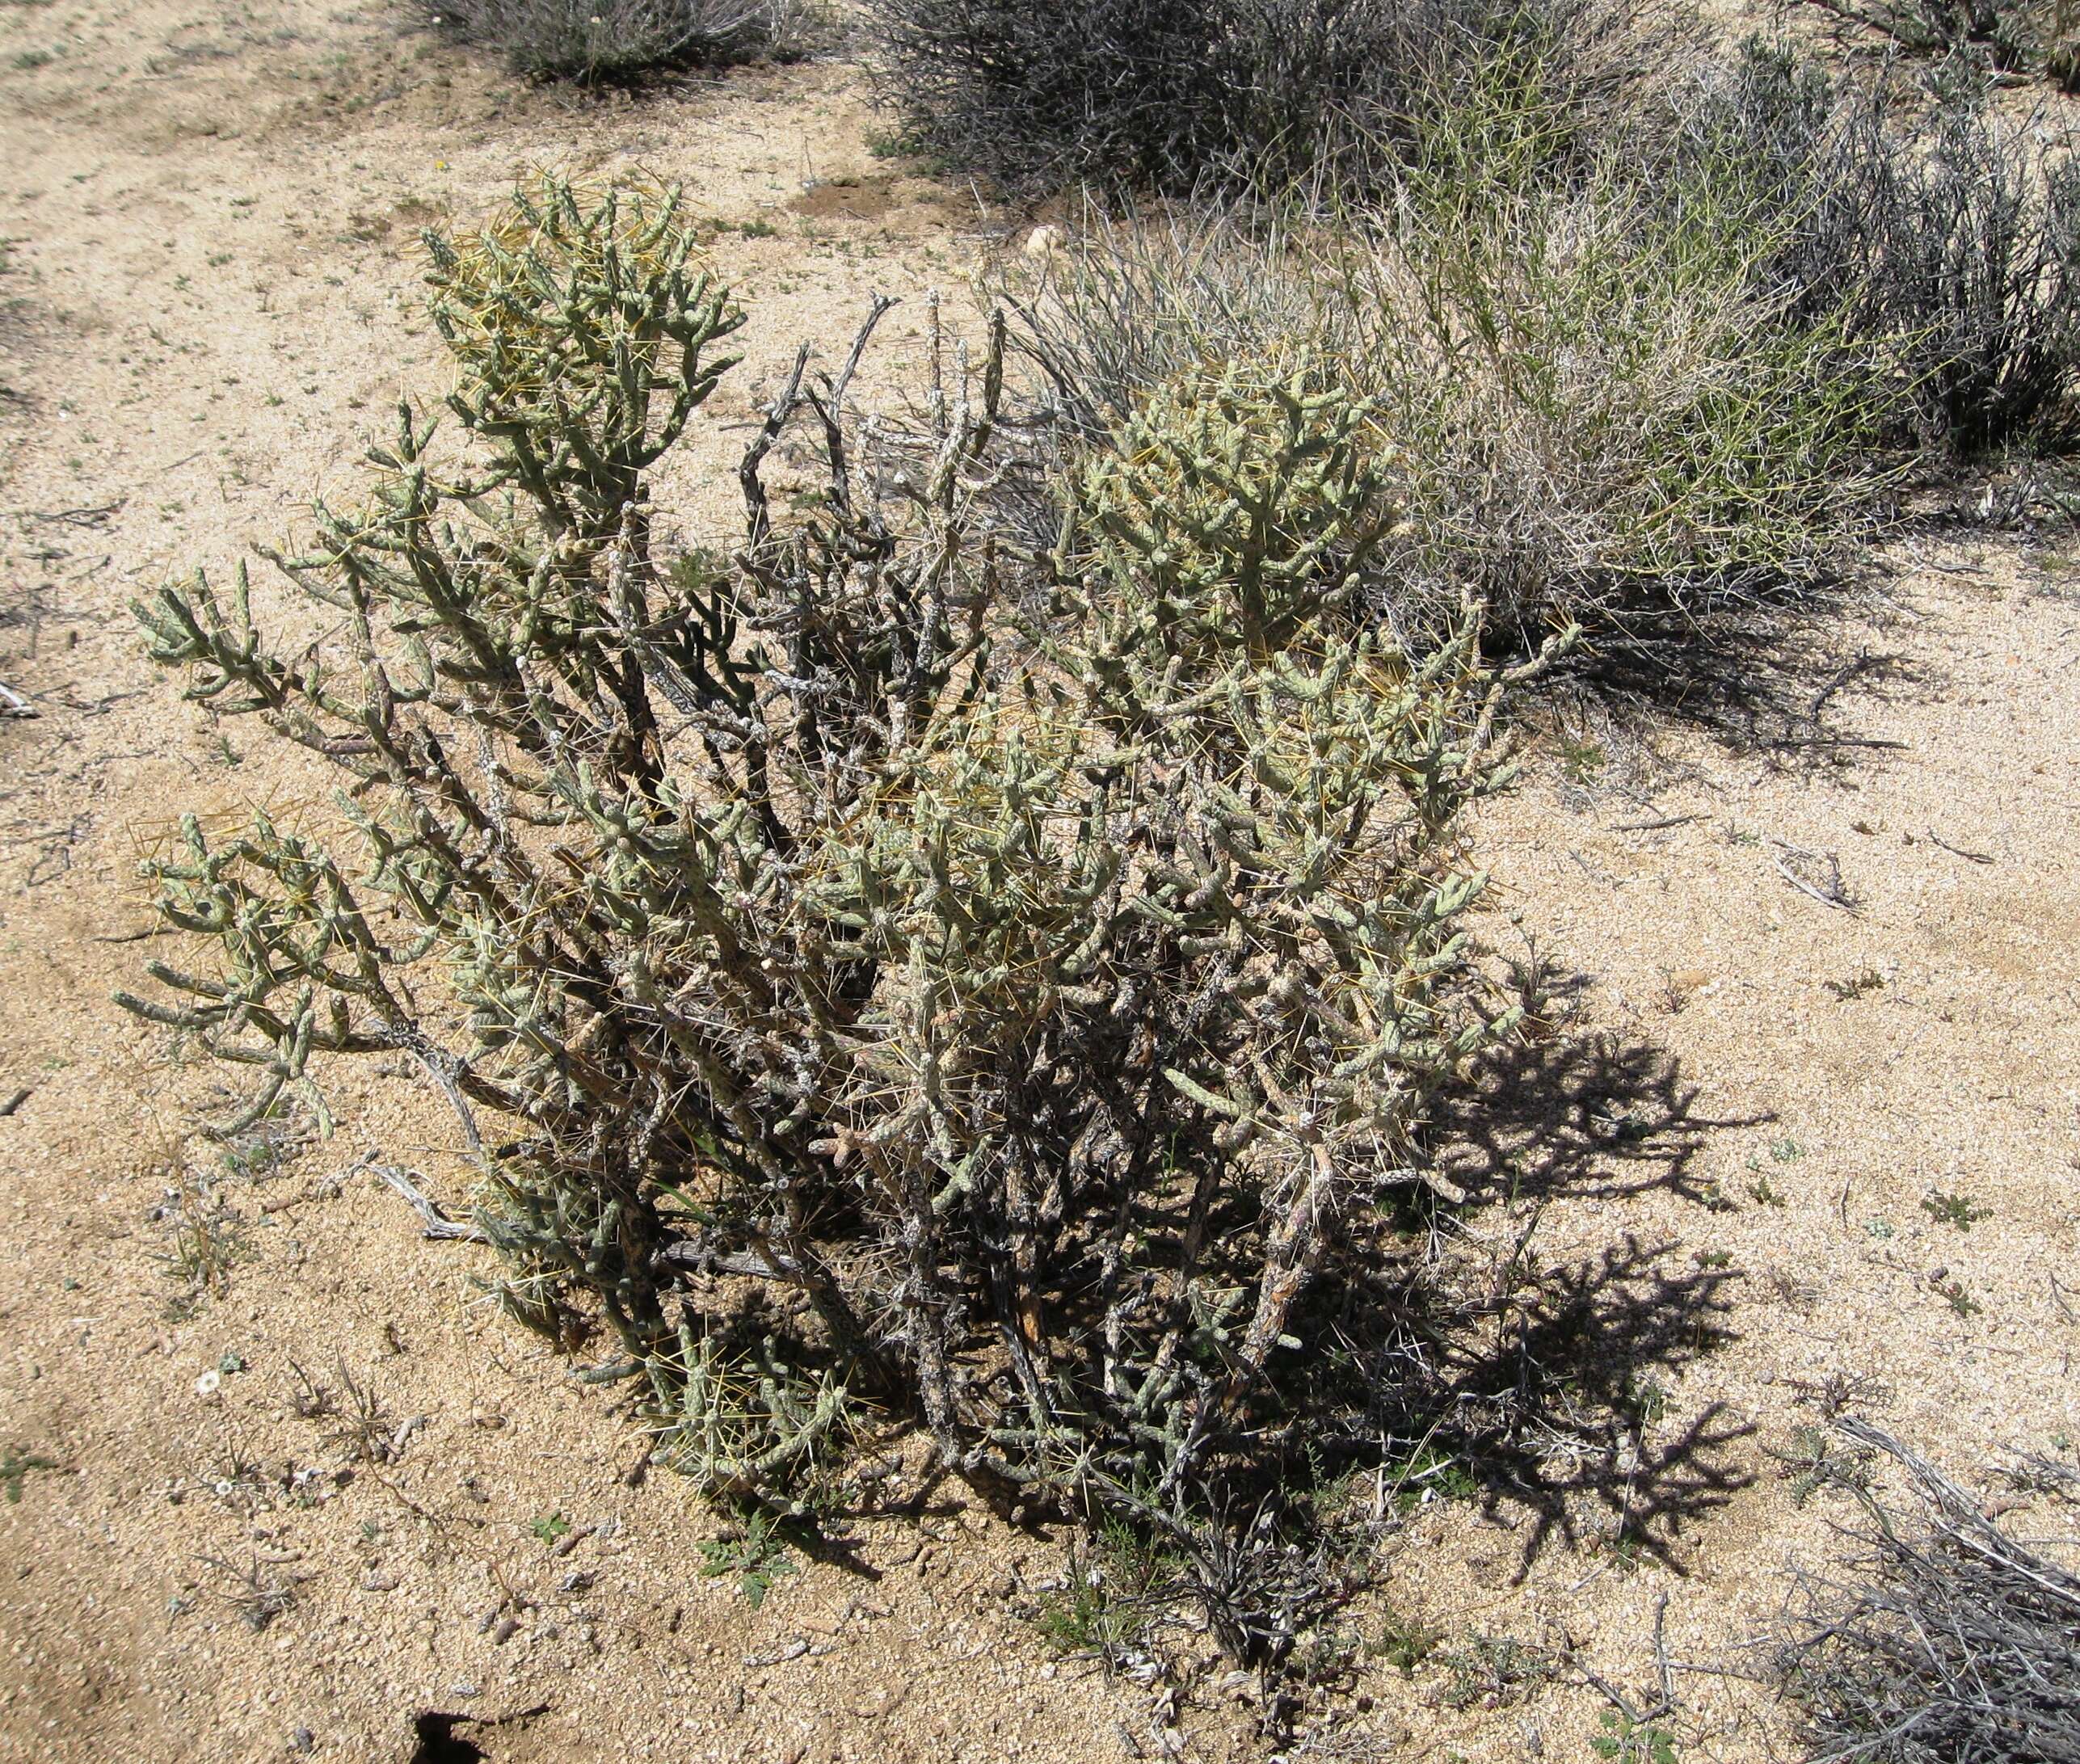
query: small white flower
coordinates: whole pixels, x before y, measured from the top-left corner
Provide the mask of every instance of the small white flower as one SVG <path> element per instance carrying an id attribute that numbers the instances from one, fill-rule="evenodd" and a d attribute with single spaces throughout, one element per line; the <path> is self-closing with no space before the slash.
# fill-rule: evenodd
<path id="1" fill-rule="evenodd" d="M 235 1484 L 227 1480 L 220 1480 L 213 1484 L 213 1491 L 218 1497 L 227 1497 L 233 1493 Z"/>
<path id="2" fill-rule="evenodd" d="M 208 1397 L 216 1393 L 221 1382 L 221 1374 L 213 1368 L 205 1371 L 196 1379 L 195 1390 L 199 1397 Z"/>

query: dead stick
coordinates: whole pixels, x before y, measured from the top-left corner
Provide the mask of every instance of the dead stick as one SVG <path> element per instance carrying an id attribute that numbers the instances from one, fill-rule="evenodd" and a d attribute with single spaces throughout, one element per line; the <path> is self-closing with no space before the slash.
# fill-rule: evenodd
<path id="1" fill-rule="evenodd" d="M 415 1209 L 423 1220 L 423 1236 L 428 1240 L 465 1241 L 487 1244 L 491 1240 L 479 1225 L 453 1220 L 438 1204 L 419 1189 L 405 1171 L 397 1166 L 385 1164 L 370 1164 L 371 1169 Z"/>

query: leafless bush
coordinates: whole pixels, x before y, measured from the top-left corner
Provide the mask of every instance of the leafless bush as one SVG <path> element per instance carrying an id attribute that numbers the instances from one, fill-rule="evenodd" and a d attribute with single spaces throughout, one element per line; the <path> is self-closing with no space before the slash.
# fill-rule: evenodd
<path id="1" fill-rule="evenodd" d="M 806 11 L 802 0 L 434 0 L 436 23 L 465 40 L 501 53 L 516 72 L 534 79 L 573 80 L 588 84 L 625 78 L 653 69 L 754 61 L 785 48 L 796 39 Z"/>
<path id="2" fill-rule="evenodd" d="M 1973 1497 L 1892 1436 L 1855 1419 L 1839 1419 L 1834 1426 L 1855 1444 L 1886 1454 L 1905 1471 L 1914 1503 L 1909 1508 L 1864 1493 L 1866 1523 L 1851 1535 L 1859 1552 L 1839 1569 L 1800 1576 L 1796 1608 L 1774 1662 L 1779 1678 L 1808 1712 L 1812 1764 L 2069 1764 L 2080 1756 L 2080 1574 L 2019 1542 L 1986 1518 Z"/>

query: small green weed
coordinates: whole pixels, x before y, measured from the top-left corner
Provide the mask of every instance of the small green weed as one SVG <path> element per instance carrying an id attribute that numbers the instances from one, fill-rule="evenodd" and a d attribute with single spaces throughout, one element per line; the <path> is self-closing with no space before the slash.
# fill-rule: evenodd
<path id="1" fill-rule="evenodd" d="M 1602 1541 L 1601 1547 L 1621 1575 L 1630 1575 L 1638 1571 L 1646 1560 L 1645 1543 L 1642 1535 L 1628 1522 L 1615 1533 Z"/>
<path id="2" fill-rule="evenodd" d="M 1937 1285 L 1935 1288 L 1958 1317 L 1967 1320 L 1982 1312 L 1984 1307 L 1970 1296 L 1960 1280 L 1952 1278 Z"/>
<path id="3" fill-rule="evenodd" d="M 1098 1652 L 1122 1639 L 1114 1632 L 1113 1606 L 1102 1585 L 1080 1575 L 1073 1576 L 1066 1588 L 1043 1593 L 1034 1623 L 1042 1639 L 1059 1652 L 1065 1654 Z"/>
<path id="4" fill-rule="evenodd" d="M 1571 782 L 1583 785 L 1594 785 L 1607 763 L 1607 756 L 1600 743 L 1591 742 L 1563 743 L 1562 762 L 1564 773 Z"/>
<path id="5" fill-rule="evenodd" d="M 1466 1647 L 1442 1656 L 1442 1662 L 1452 1674 L 1441 1699 L 1453 1710 L 1463 1710 L 1493 1699 L 1497 1707 L 1517 1700 L 1554 1679 L 1560 1671 L 1560 1658 L 1551 1651 L 1505 1634 L 1493 1636 L 1476 1633 L 1470 1635 Z"/>
<path id="6" fill-rule="evenodd" d="M 1826 979 L 1823 983 L 1838 1001 L 1847 1002 L 1868 993 L 1881 989 L 1886 983 L 1883 976 L 1874 969 L 1866 968 L 1859 973 L 1844 979 Z"/>
<path id="7" fill-rule="evenodd" d="M 1060 1652 L 1093 1655 L 1106 1660 L 1133 1640 L 1174 1576 L 1174 1562 L 1168 1555 L 1117 1519 L 1105 1520 L 1092 1547 L 1073 1559 L 1063 1587 L 1042 1594 L 1034 1621 L 1042 1637 Z"/>
<path id="8" fill-rule="evenodd" d="M 869 130 L 865 137 L 865 145 L 869 156 L 877 159 L 887 160 L 915 156 L 920 149 L 912 137 L 900 131 Z"/>
<path id="9" fill-rule="evenodd" d="M 535 1518 L 529 1523 L 529 1530 L 537 1539 L 545 1545 L 553 1545 L 571 1532 L 571 1524 L 562 1513 L 558 1511 Z"/>
<path id="10" fill-rule="evenodd" d="M 167 1302 L 166 1314 L 171 1320 L 183 1320 L 195 1314 L 209 1299 L 221 1295 L 227 1286 L 233 1265 L 251 1253 L 242 1223 L 210 1180 L 183 1169 L 156 1216 L 171 1224 L 171 1242 L 153 1257 L 177 1282 L 179 1289 Z"/>
<path id="11" fill-rule="evenodd" d="M 1406 1678 L 1413 1678 L 1417 1669 L 1435 1652 L 1443 1638 L 1443 1631 L 1390 1608 L 1386 1615 L 1379 1638 L 1373 1644 L 1371 1651 Z"/>
<path id="12" fill-rule="evenodd" d="M 1628 1377 L 1627 1389 L 1633 1411 L 1642 1425 L 1653 1427 L 1666 1415 L 1669 1400 L 1668 1391 L 1659 1382 L 1650 1378 L 1636 1381 Z"/>
<path id="13" fill-rule="evenodd" d="M 744 1511 L 738 1533 L 702 1543 L 702 1576 L 711 1578 L 735 1576 L 739 1592 L 754 1610 L 760 1607 L 774 1584 L 782 1577 L 797 1572 L 798 1564 L 790 1554 L 781 1520 L 755 1507 Z"/>
<path id="14" fill-rule="evenodd" d="M 1606 1732 L 1590 1739 L 1590 1749 L 1598 1757 L 1623 1764 L 1680 1764 L 1674 1737 L 1667 1729 L 1651 1721 L 1643 1721 L 1615 1710 L 1606 1710 L 1600 1719 Z"/>
<path id="15" fill-rule="evenodd" d="M 1819 1490 L 1831 1486 L 1857 1490 L 1869 1487 L 1872 1454 L 1868 1448 L 1859 1446 L 1842 1449 L 1839 1438 L 1824 1428 L 1806 1425 L 1793 1430 L 1789 1451 L 1769 1453 L 1780 1465 L 1779 1476 L 1788 1483 L 1795 1505 L 1802 1506 Z"/>
<path id="16" fill-rule="evenodd" d="M 1480 1486 L 1464 1462 L 1448 1453 L 1426 1445 L 1419 1447 L 1397 1467 L 1390 1464 L 1386 1471 L 1389 1499 L 1396 1514 L 1405 1514 L 1413 1509 L 1428 1494 L 1446 1501 L 1469 1501 L 1477 1497 Z"/>
<path id="17" fill-rule="evenodd" d="M 1978 1205 L 1969 1196 L 1934 1189 L 1918 1203 L 1935 1223 L 1949 1224 L 1961 1232 L 1968 1231 L 1973 1224 L 1992 1217 L 1991 1210 Z"/>
<path id="18" fill-rule="evenodd" d="M 0 1487 L 10 1504 L 19 1504 L 27 1478 L 32 1472 L 57 1469 L 57 1461 L 23 1446 L 11 1446 L 0 1450 Z"/>

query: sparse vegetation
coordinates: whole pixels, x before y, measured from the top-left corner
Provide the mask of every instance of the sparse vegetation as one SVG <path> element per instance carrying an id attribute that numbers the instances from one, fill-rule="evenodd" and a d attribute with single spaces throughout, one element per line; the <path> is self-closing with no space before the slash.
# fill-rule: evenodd
<path id="1" fill-rule="evenodd" d="M 2080 89 L 2080 9 L 2069 0 L 1811 0 L 1845 23 L 1888 40 L 1910 53 L 1959 59 L 1970 65 L 2007 73 L 2030 70 L 2042 73 L 2070 91 Z"/>
<path id="2" fill-rule="evenodd" d="M 1984 1306 L 1971 1295 L 1960 1279 L 1952 1277 L 1933 1282 L 1934 1288 L 1943 1299 L 1954 1315 L 1964 1321 L 1983 1312 Z"/>
<path id="3" fill-rule="evenodd" d="M 1590 1738 L 1590 1749 L 1596 1757 L 1620 1764 L 1680 1764 L 1674 1733 L 1658 1721 L 1635 1717 L 1619 1710 L 1606 1710 L 1599 1716 L 1603 1732 Z"/>
<path id="4" fill-rule="evenodd" d="M 322 1442 L 345 1463 L 381 1466 L 394 1462 L 401 1451 L 394 1421 L 371 1385 L 357 1379 L 343 1359 L 335 1368 L 336 1387 L 322 1384 L 293 1360 L 289 1364 L 298 1386 L 292 1404 L 300 1418 L 323 1424 Z"/>
<path id="5" fill-rule="evenodd" d="M 777 1581 L 797 1570 L 781 1520 L 769 1513 L 755 1507 L 744 1509 L 736 1526 L 723 1536 L 702 1544 L 703 1573 L 709 1577 L 733 1577 L 739 1593 L 753 1610 L 758 1609 Z"/>
<path id="6" fill-rule="evenodd" d="M 251 1252 L 243 1219 L 224 1194 L 213 1173 L 196 1168 L 178 1156 L 173 1176 L 152 1216 L 169 1231 L 167 1245 L 154 1255 L 175 1287 L 165 1307 L 170 1318 L 184 1319 L 225 1290 L 234 1265 Z"/>
<path id="7" fill-rule="evenodd" d="M 1788 1451 L 1771 1453 L 1780 1466 L 1779 1476 L 1787 1482 L 1795 1505 L 1803 1506 L 1823 1488 L 1835 1488 L 1862 1490 L 1869 1488 L 1875 1451 L 1859 1441 L 1848 1438 L 1828 1425 L 1806 1425 L 1793 1429 Z"/>
<path id="8" fill-rule="evenodd" d="M 1101 1522 L 1088 1543 L 1075 1551 L 1059 1584 L 1042 1589 L 1033 1619 L 1041 1636 L 1059 1652 L 1093 1656 L 1109 1668 L 1118 1665 L 1149 1626 L 1177 1597 L 1181 1564 L 1116 1517 Z"/>
<path id="9" fill-rule="evenodd" d="M 1451 1674 L 1441 1697 L 1446 1707 L 1462 1710 L 1480 1703 L 1493 1707 L 1518 1702 L 1559 1676 L 1564 1664 L 1561 1655 L 1542 1645 L 1524 1642 L 1513 1635 L 1469 1632 L 1463 1645 L 1439 1654 L 1440 1661 Z"/>
<path id="10" fill-rule="evenodd" d="M 203 1564 L 213 1571 L 218 1581 L 219 1597 L 248 1628 L 261 1631 L 296 1605 L 297 1585 L 292 1576 L 279 1572 L 283 1564 L 264 1557 L 257 1550 L 250 1551 L 243 1562 L 209 1555 L 202 1558 Z"/>
<path id="11" fill-rule="evenodd" d="M 1976 1202 L 1969 1196 L 1935 1190 L 1923 1198 L 1919 1205 L 1934 1222 L 1949 1224 L 1961 1232 L 1968 1231 L 1972 1226 L 1993 1216 L 1990 1210 Z"/>
<path id="12" fill-rule="evenodd" d="M 1383 1620 L 1373 1652 L 1404 1678 L 1412 1678 L 1417 1669 L 1432 1657 L 1444 1639 L 1444 1632 L 1437 1627 L 1389 1609 Z"/>

